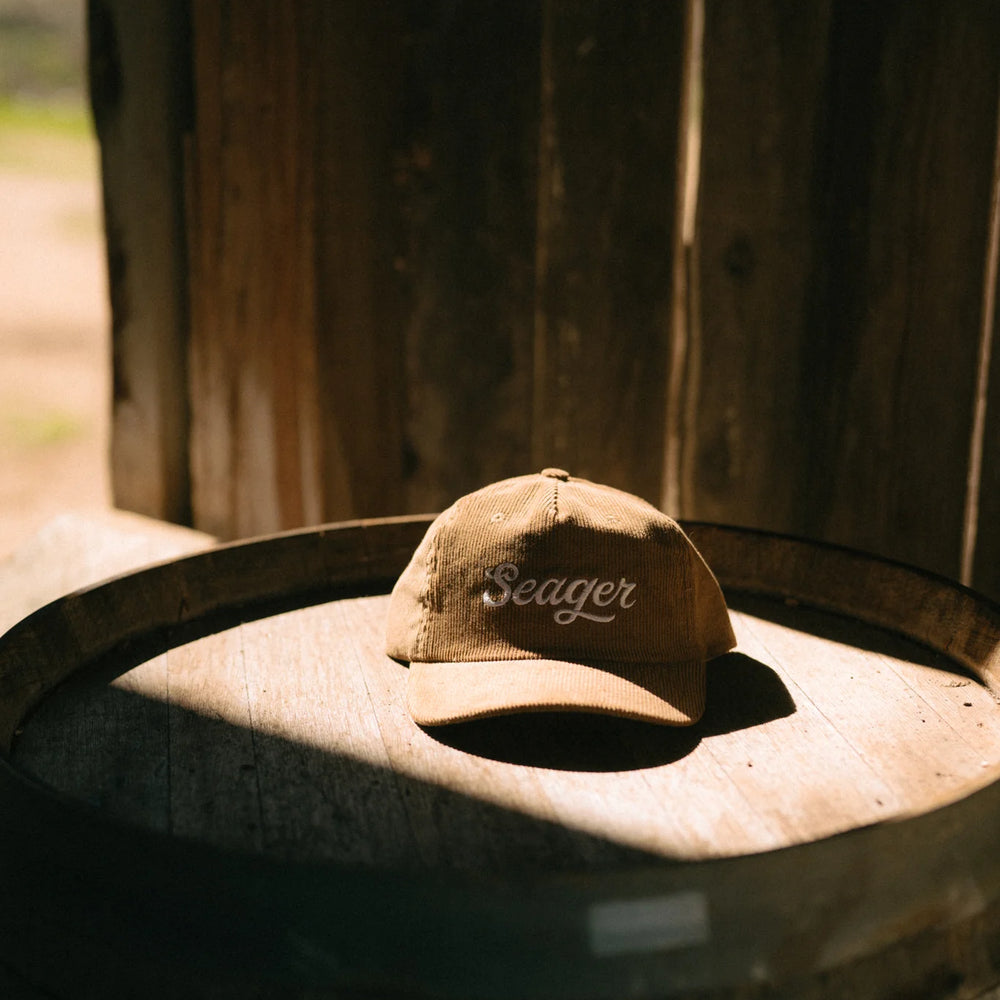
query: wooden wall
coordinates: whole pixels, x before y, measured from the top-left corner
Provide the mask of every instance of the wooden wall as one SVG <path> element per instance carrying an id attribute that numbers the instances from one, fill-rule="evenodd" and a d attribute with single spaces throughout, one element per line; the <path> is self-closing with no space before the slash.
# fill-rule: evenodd
<path id="1" fill-rule="evenodd" d="M 1000 360 L 989 355 L 995 320 L 1000 5 L 983 0 L 889 0 L 875 5 L 837 0 L 390 0 L 190 1 L 190 7 L 90 0 L 94 111 L 102 143 L 115 328 L 114 482 L 120 504 L 231 538 L 325 520 L 434 510 L 488 481 L 553 464 L 637 492 L 681 516 L 792 532 L 864 548 L 967 580 L 1000 598 Z"/>

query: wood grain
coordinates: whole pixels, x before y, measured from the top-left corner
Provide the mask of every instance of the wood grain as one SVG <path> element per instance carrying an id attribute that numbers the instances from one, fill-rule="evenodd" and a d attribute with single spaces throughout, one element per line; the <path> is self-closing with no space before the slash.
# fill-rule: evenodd
<path id="1" fill-rule="evenodd" d="M 712 663 L 711 705 L 706 719 L 691 731 L 656 730 L 607 720 L 521 719 L 429 732 L 416 728 L 405 712 L 406 669 L 382 653 L 386 598 L 372 597 L 326 604 L 246 624 L 180 647 L 120 676 L 91 686 L 72 685 L 40 708 L 17 743 L 17 759 L 43 780 L 133 823 L 148 809 L 150 826 L 227 848 L 249 850 L 286 860 L 491 871 L 620 865 L 629 852 L 689 861 L 775 850 L 899 816 L 925 812 L 1000 774 L 1000 713 L 988 690 L 954 665 L 876 631 L 803 609 L 777 608 L 759 599 L 735 614 L 740 653 Z M 170 793 L 169 818 L 164 822 L 164 791 Z"/>
<path id="2" fill-rule="evenodd" d="M 997 594 L 995 360 L 977 404 L 979 344 L 997 274 L 986 262 L 997 130 L 996 7 L 972 2 L 952 12 L 928 0 L 862 9 L 848 2 L 706 0 L 702 81 L 691 80 L 685 114 L 700 109 L 701 165 L 695 243 L 678 243 L 686 5 L 581 3 L 388 3 L 192 4 L 190 19 L 106 2 L 91 4 L 93 104 L 102 149 L 115 348 L 114 486 L 120 503 L 234 537 L 324 520 L 434 510 L 483 483 L 552 463 L 676 506 L 672 513 L 838 541 L 956 576 L 971 527 L 977 528 L 976 585 Z M 977 523 L 965 516 L 974 405 L 986 406 Z M 680 248 L 687 281 L 673 292 Z"/>
<path id="3" fill-rule="evenodd" d="M 333 4 L 307 2 L 295 6 L 295 15 L 304 22 L 300 66 L 311 85 L 314 105 L 303 113 L 312 116 L 309 167 L 316 172 L 311 238 L 315 255 L 305 282 L 312 283 L 315 300 L 315 370 L 310 373 L 318 392 L 315 422 L 305 421 L 302 430 L 316 437 L 323 520 L 399 513 L 404 504 L 402 429 L 406 359 L 402 349 L 407 317 L 397 264 L 398 205 L 394 190 L 393 142 L 405 96 L 407 19 L 403 3 L 393 2 L 374 5 L 354 0 Z"/>
<path id="4" fill-rule="evenodd" d="M 874 20 L 845 6 L 833 26 L 832 126 L 829 167 L 821 176 L 831 192 L 826 214 L 827 284 L 820 308 L 828 319 L 814 328 L 820 350 L 809 357 L 821 433 L 814 444 L 803 506 L 817 518 L 806 526 L 821 537 L 845 542 L 956 576 L 959 568 L 963 506 L 978 350 L 997 95 L 996 38 L 1000 29 L 996 7 L 971 5 L 953 18 L 934 3 L 885 5 Z"/>
<path id="5" fill-rule="evenodd" d="M 806 516 L 797 493 L 805 475 L 812 423 L 806 366 L 810 347 L 820 332 L 811 328 L 809 296 L 814 273 L 823 267 L 823 247 L 817 242 L 816 221 L 824 193 L 816 184 L 816 159 L 823 144 L 825 87 L 828 74 L 829 4 L 744 3 L 708 0 L 705 6 L 701 123 L 701 153 L 695 243 L 692 249 L 688 344 L 684 379 L 675 383 L 682 415 L 679 497 L 683 516 L 801 533 Z M 814 377 L 827 378 L 826 365 Z"/>
<path id="6" fill-rule="evenodd" d="M 303 3 L 267 13 L 245 6 L 194 5 L 197 124 L 191 150 L 193 487 L 197 525 L 226 538 L 328 520 L 436 509 L 487 481 L 523 471 L 530 433 L 537 61 L 538 31 L 531 4 L 483 6 Z M 259 145 L 274 151 L 278 163 L 253 155 Z"/>
<path id="7" fill-rule="evenodd" d="M 377 399 L 377 406 L 396 406 L 400 421 L 403 494 L 392 497 L 383 513 L 436 511 L 483 484 L 523 473 L 530 456 L 532 417 L 532 370 L 541 5 L 524 0 L 398 5 L 406 14 L 401 65 L 384 126 L 391 134 L 376 196 L 383 213 L 373 234 L 389 247 L 380 267 L 392 269 L 396 284 L 397 366 L 394 379 Z M 331 145 L 331 160 L 343 158 Z M 330 253 L 341 253 L 334 238 Z M 359 466 L 369 457 L 359 452 Z"/>
<path id="8" fill-rule="evenodd" d="M 537 278 L 532 461 L 540 468 L 548 464 L 655 499 L 661 489 L 668 371 L 681 81 L 683 76 L 683 7 L 679 4 L 636 4 L 624 9 L 601 3 L 577 4 L 554 0 L 546 4 L 542 47 L 541 132 L 538 190 Z"/>
<path id="9" fill-rule="evenodd" d="M 192 509 L 195 526 L 219 537 L 241 536 L 323 520 L 316 347 L 314 252 L 314 98 L 305 53 L 308 49 L 307 26 L 295 9 L 264 5 L 195 3 L 192 10 L 196 118 L 188 156 L 187 180 L 191 310 L 190 368 Z"/>
<path id="10" fill-rule="evenodd" d="M 613 997 L 641 973 L 649 996 L 690 995 L 691 987 L 738 992 L 763 974 L 789 996 L 890 996 L 903 985 L 922 996 L 965 996 L 1000 979 L 985 953 L 997 936 L 1000 888 L 994 845 L 1000 714 L 990 689 L 1000 675 L 1000 609 L 943 580 L 844 549 L 716 526 L 687 526 L 727 589 L 740 647 L 709 667 L 709 709 L 700 725 L 684 731 L 587 716 L 526 716 L 426 731 L 413 726 L 402 701 L 407 668 L 382 653 L 385 589 L 426 527 L 426 519 L 393 519 L 293 533 L 214 549 L 117 579 L 48 605 L 0 641 L 5 712 L 15 719 L 49 689 L 17 736 L 15 760 L 67 797 L 47 793 L 0 760 L 0 839 L 24 864 L 0 869 L 7 907 L 0 909 L 0 962 L 59 995 L 94 996 L 111 988 L 157 996 L 245 991 L 249 982 L 281 982 L 292 995 L 333 995 L 359 983 L 384 995 L 501 995 L 515 980 L 520 996 Z M 626 963 L 609 963 L 581 933 L 580 919 L 611 903 L 694 898 L 709 908 L 712 934 L 689 948 L 630 952 Z M 441 942 L 462 942 L 474 962 L 441 962 Z M 129 949 L 130 963 L 110 962 L 107 941 Z"/>
<path id="11" fill-rule="evenodd" d="M 699 212 L 700 356 L 685 447 L 684 512 L 689 516 L 779 529 L 849 544 L 950 574 L 958 575 L 987 240 L 997 96 L 995 8 L 967 5 L 954 18 L 932 3 L 882 4 L 876 12 L 836 3 L 812 5 L 807 13 L 782 3 L 763 5 L 711 0 L 706 6 L 704 140 Z"/>
<path id="12" fill-rule="evenodd" d="M 975 401 L 984 408 L 982 416 L 981 461 L 978 478 L 970 475 L 970 500 L 975 503 L 976 516 L 974 522 L 966 526 L 975 530 L 974 546 L 971 550 L 972 564 L 972 585 L 995 600 L 1000 600 L 1000 475 L 1000 405 L 997 401 L 996 386 L 1000 385 L 1000 349 L 997 331 L 1000 326 L 1000 175 L 1000 79 L 997 85 L 997 108 L 996 147 L 991 205 L 992 218 L 991 253 L 984 268 L 982 327 L 982 370 L 981 397 Z M 974 471 L 974 460 L 970 458 L 970 474 Z"/>
<path id="13" fill-rule="evenodd" d="M 187 336 L 189 319 L 184 201 L 183 143 L 191 121 L 190 30 L 185 8 L 96 0 L 88 5 L 88 61 L 91 104 L 101 152 L 101 173 L 112 324 L 113 382 L 111 452 L 113 493 L 116 505 L 150 516 L 187 524 L 191 516 L 188 446 Z"/>

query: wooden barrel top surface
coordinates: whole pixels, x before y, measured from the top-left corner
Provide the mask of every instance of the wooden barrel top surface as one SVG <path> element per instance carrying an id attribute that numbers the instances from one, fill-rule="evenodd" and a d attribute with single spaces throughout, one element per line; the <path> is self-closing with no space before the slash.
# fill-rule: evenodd
<path id="1" fill-rule="evenodd" d="M 416 727 L 405 710 L 406 665 L 386 657 L 382 642 L 388 590 L 427 525 L 426 519 L 404 518 L 332 527 L 208 550 L 58 600 L 16 626 L 0 643 L 3 739 L 10 744 L 8 790 L 17 773 L 60 794 L 40 793 L 129 831 L 150 833 L 176 864 L 187 843 L 221 850 L 213 858 L 261 858 L 279 865 L 333 866 L 337 871 L 424 872 L 516 881 L 538 876 L 664 872 L 702 890 L 723 872 L 737 898 L 740 873 L 780 881 L 768 868 L 792 857 L 802 877 L 837 882 L 844 851 L 868 869 L 897 863 L 876 830 L 890 830 L 919 844 L 972 835 L 955 826 L 958 809 L 987 820 L 1000 812 L 1000 711 L 996 699 L 1000 613 L 970 591 L 907 568 L 811 543 L 706 525 L 688 530 L 724 585 L 739 647 L 709 665 L 707 715 L 687 730 L 575 713 L 524 715 L 432 729 Z M 1000 899 L 1000 871 L 976 872 L 977 908 L 941 896 L 970 920 Z M 891 907 L 929 906 L 922 876 L 901 890 L 908 902 L 881 887 L 888 926 L 902 919 Z M 863 956 L 873 941 L 867 929 L 827 950 L 827 966 Z M 809 925 L 808 902 L 788 883 L 779 907 Z M 963 843 L 963 864 L 975 865 L 978 851 Z M 873 885 L 850 889 L 865 901 Z M 831 934 L 827 915 L 815 933 Z"/>
<path id="2" fill-rule="evenodd" d="M 730 597 L 738 650 L 711 663 L 707 714 L 695 728 L 676 729 L 602 717 L 552 714 L 512 717 L 422 731 L 405 712 L 406 666 L 385 656 L 383 634 L 388 597 L 377 595 L 336 600 L 236 625 L 171 649 L 112 677 L 105 673 L 68 683 L 40 705 L 15 742 L 14 762 L 53 787 L 83 799 L 116 818 L 226 847 L 301 860 L 505 871 L 515 868 L 579 868 L 614 863 L 622 846 L 677 860 L 725 857 L 785 847 L 906 814 L 928 811 L 995 777 L 1000 769 L 1000 711 L 986 686 L 943 656 L 849 619 L 759 598 Z"/>

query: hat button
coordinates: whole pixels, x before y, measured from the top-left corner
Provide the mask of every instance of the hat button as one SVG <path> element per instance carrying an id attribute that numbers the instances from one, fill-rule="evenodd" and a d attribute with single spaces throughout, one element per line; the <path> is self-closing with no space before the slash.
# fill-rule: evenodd
<path id="1" fill-rule="evenodd" d="M 567 471 L 557 468 L 545 468 L 540 474 L 545 477 L 557 479 L 564 481 L 568 481 L 570 475 Z"/>

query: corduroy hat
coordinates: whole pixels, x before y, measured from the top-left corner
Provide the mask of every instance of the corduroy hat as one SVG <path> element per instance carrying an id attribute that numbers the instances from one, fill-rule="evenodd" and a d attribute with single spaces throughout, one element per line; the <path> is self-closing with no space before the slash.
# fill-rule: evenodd
<path id="1" fill-rule="evenodd" d="M 387 626 L 387 654 L 408 662 L 408 711 L 420 725 L 437 725 L 518 712 L 566 710 L 596 712 L 680 727 L 699 721 L 705 707 L 706 661 L 733 648 L 735 640 L 723 595 L 713 574 L 678 523 L 638 497 L 575 477 L 557 468 L 502 481 L 462 497 L 435 519 L 392 591 Z"/>

